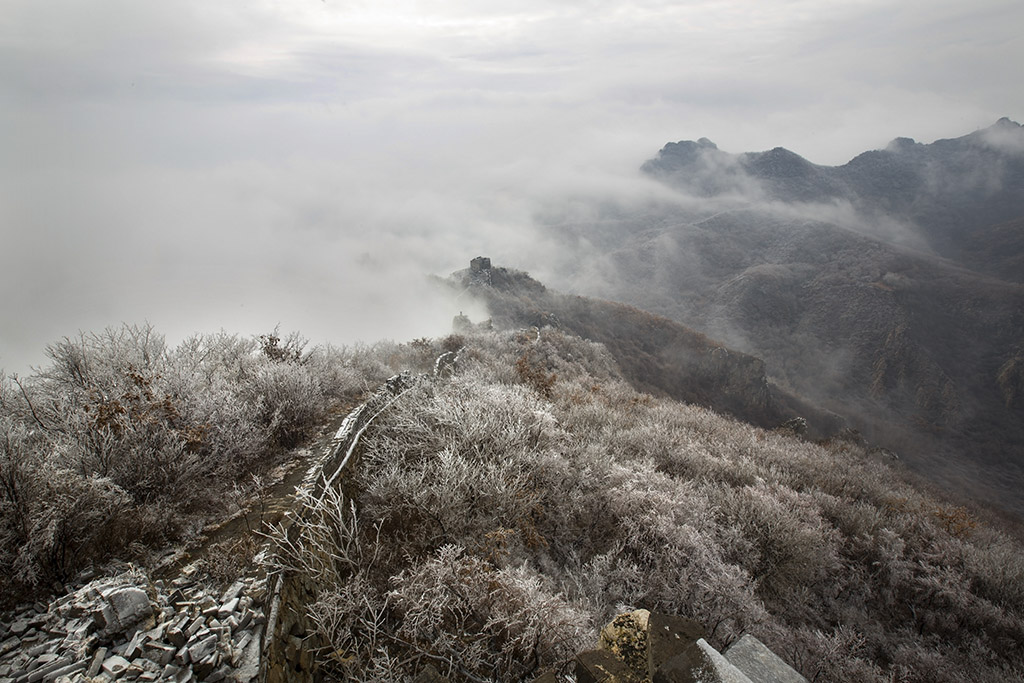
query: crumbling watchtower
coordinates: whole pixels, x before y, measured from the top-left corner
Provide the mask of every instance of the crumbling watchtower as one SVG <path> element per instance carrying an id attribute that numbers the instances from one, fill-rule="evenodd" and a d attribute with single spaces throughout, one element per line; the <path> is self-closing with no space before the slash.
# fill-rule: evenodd
<path id="1" fill-rule="evenodd" d="M 469 278 L 471 284 L 491 284 L 491 259 L 488 257 L 479 256 L 471 260 Z"/>

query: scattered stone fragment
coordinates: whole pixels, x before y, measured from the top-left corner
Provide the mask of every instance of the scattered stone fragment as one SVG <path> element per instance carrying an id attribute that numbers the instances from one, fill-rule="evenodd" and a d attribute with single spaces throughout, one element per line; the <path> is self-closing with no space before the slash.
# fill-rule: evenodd
<path id="1" fill-rule="evenodd" d="M 20 639 L 15 635 L 0 643 L 0 656 L 3 656 L 17 648 L 20 644 Z"/>
<path id="2" fill-rule="evenodd" d="M 236 611 L 239 604 L 239 599 L 236 597 L 221 605 L 217 613 L 217 618 L 223 620 Z"/>
<path id="3" fill-rule="evenodd" d="M 187 645 L 180 648 L 176 653 L 174 657 L 174 662 L 183 667 L 191 664 L 192 660 L 190 655 L 188 646 Z"/>
<path id="4" fill-rule="evenodd" d="M 29 671 L 33 671 L 41 667 L 43 667 L 60 658 L 56 654 L 48 653 L 35 655 L 32 651 L 36 648 L 30 648 L 26 653 L 29 657 L 34 659 L 28 667 Z"/>
<path id="5" fill-rule="evenodd" d="M 204 621 L 203 617 L 196 617 L 189 625 L 185 631 L 187 636 L 191 638 L 201 630 L 204 626 L 205 621 Z"/>
<path id="6" fill-rule="evenodd" d="M 68 657 L 62 657 L 51 661 L 45 665 L 35 669 L 29 673 L 27 679 L 28 683 L 35 683 L 42 680 L 50 674 L 72 663 L 72 660 Z"/>
<path id="7" fill-rule="evenodd" d="M 226 664 L 222 665 L 205 679 L 207 683 L 217 683 L 228 678 L 232 671 L 231 667 Z"/>
<path id="8" fill-rule="evenodd" d="M 86 673 L 86 678 L 93 678 L 98 674 L 107 655 L 108 650 L 104 647 L 100 647 L 96 651 Z"/>
<path id="9" fill-rule="evenodd" d="M 131 663 L 123 657 L 119 655 L 112 655 L 105 660 L 102 665 L 102 669 L 114 678 L 118 677 L 126 671 L 131 665 Z"/>
<path id="10" fill-rule="evenodd" d="M 137 632 L 131 639 L 122 654 L 126 659 L 133 660 L 138 657 L 141 652 L 144 635 L 142 632 Z"/>
<path id="11" fill-rule="evenodd" d="M 138 625 L 152 615 L 153 611 L 148 596 L 144 590 L 133 586 L 123 586 L 111 590 L 105 597 L 112 613 L 113 623 L 105 623 L 104 628 L 108 633 L 123 632 Z M 107 610 L 103 610 L 102 614 L 106 620 L 109 614 Z"/>
<path id="12" fill-rule="evenodd" d="M 72 675 L 85 669 L 87 664 L 85 661 L 77 661 L 69 664 L 45 675 L 42 680 L 56 680 L 62 677 L 72 676 Z"/>
<path id="13" fill-rule="evenodd" d="M 173 658 L 177 649 L 171 645 L 158 642 L 149 642 L 144 647 L 144 653 L 147 658 L 156 663 L 162 665 L 167 665 Z"/>
<path id="14" fill-rule="evenodd" d="M 227 603 L 239 597 L 243 591 L 245 586 L 245 581 L 239 580 L 233 583 L 222 595 L 220 600 L 222 604 Z"/>
<path id="15" fill-rule="evenodd" d="M 193 662 L 200 662 L 214 652 L 218 639 L 216 635 L 211 634 L 197 644 L 193 645 L 188 649 L 190 660 Z"/>

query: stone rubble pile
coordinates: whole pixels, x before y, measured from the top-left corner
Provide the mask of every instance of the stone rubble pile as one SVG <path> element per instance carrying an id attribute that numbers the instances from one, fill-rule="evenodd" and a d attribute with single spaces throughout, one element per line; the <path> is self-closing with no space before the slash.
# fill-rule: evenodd
<path id="1" fill-rule="evenodd" d="M 240 579 L 225 591 L 215 593 L 197 581 L 188 569 L 171 582 L 150 581 L 142 571 L 132 570 L 108 577 L 83 576 L 67 594 L 46 605 L 35 603 L 0 621 L 0 683 L 143 681 L 208 681 L 233 681 L 247 683 L 258 676 L 265 616 L 262 604 L 266 586 L 256 579 Z"/>

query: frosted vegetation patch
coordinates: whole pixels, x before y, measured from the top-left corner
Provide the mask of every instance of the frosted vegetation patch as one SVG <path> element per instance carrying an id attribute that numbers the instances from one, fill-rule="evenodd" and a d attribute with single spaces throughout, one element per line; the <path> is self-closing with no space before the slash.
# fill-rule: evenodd
<path id="1" fill-rule="evenodd" d="M 149 550 L 190 538 L 211 516 L 223 512 L 234 485 L 278 462 L 282 454 L 308 437 L 341 403 L 357 398 L 420 353 L 410 347 L 384 343 L 373 347 L 309 348 L 297 334 L 282 338 L 276 331 L 256 338 L 222 334 L 194 336 L 173 349 L 150 327 L 125 327 L 64 339 L 46 349 L 51 362 L 28 378 L 0 377 L 0 581 L 3 601 L 47 592 L 83 567 L 111 556 L 143 560 Z"/>
<path id="2" fill-rule="evenodd" d="M 358 519 L 342 532 L 348 562 L 323 589 L 310 611 L 325 641 L 320 661 L 336 675 L 357 680 L 399 680 L 429 662 L 456 680 L 530 680 L 544 670 L 568 672 L 575 652 L 591 646 L 601 624 L 625 609 L 645 608 L 693 618 L 706 625 L 711 643 L 720 649 L 750 631 L 813 681 L 993 681 L 1020 678 L 1024 635 L 1024 554 L 1018 541 L 980 523 L 968 511 L 925 495 L 858 446 L 844 441 L 817 444 L 748 426 L 703 409 L 638 393 L 621 380 L 602 348 L 546 329 L 537 334 L 485 334 L 470 338 L 456 376 L 422 383 L 383 414 L 366 438 L 351 501 L 339 500 L 325 505 L 354 505 Z"/>
<path id="3" fill-rule="evenodd" d="M 749 631 L 813 681 L 996 681 L 1024 679 L 1024 551 L 1016 538 L 985 524 L 973 512 L 925 494 L 859 446 L 842 440 L 816 444 L 749 426 L 706 410 L 633 391 L 603 347 L 553 330 L 480 334 L 346 349 L 308 348 L 299 337 L 204 335 L 170 349 L 150 327 L 128 327 L 61 341 L 49 349 L 51 363 L 28 378 L 4 377 L 0 385 L 0 579 L 6 600 L 44 593 L 83 567 L 113 556 L 144 561 L 151 550 L 188 539 L 210 518 L 224 513 L 234 484 L 273 465 L 329 418 L 400 369 L 432 373 L 437 355 L 462 349 L 457 364 L 404 393 L 366 432 L 352 478 L 302 521 L 302 542 L 281 558 L 289 570 L 303 570 L 320 584 L 309 611 L 321 647 L 316 654 L 328 675 L 355 680 L 404 680 L 430 664 L 455 680 L 530 680 L 543 671 L 569 672 L 574 654 L 593 645 L 600 626 L 620 612 L 640 607 L 693 618 L 706 626 L 711 644 L 721 649 Z"/>

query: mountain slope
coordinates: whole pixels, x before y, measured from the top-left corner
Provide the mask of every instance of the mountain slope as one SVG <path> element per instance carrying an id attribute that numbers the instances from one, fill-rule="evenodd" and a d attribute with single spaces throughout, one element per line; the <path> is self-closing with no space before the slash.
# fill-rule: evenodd
<path id="1" fill-rule="evenodd" d="M 765 376 L 778 388 L 847 419 L 870 440 L 906 455 L 907 461 L 945 487 L 1024 513 L 1024 411 L 1017 388 L 1024 326 L 1024 128 L 1005 118 L 990 128 L 965 136 L 924 145 L 903 138 L 837 167 L 818 166 L 784 149 L 742 154 L 726 154 L 707 139 L 667 144 L 642 170 L 682 193 L 685 201 L 620 212 L 603 220 L 550 225 L 549 235 L 569 248 L 582 244 L 597 258 L 561 268 L 552 284 L 566 290 L 621 301 L 665 317 L 764 361 Z"/>
<path id="2" fill-rule="evenodd" d="M 809 419 L 812 436 L 824 437 L 836 433 L 845 424 L 838 416 L 815 407 L 769 382 L 762 359 L 724 346 L 702 334 L 669 319 L 623 304 L 554 292 L 521 271 L 489 266 L 481 271 L 466 270 L 453 274 L 449 284 L 469 292 L 486 304 L 499 328 L 512 328 L 553 326 L 605 346 L 634 387 L 647 392 L 712 408 L 759 426 L 772 427 L 799 416 Z"/>

